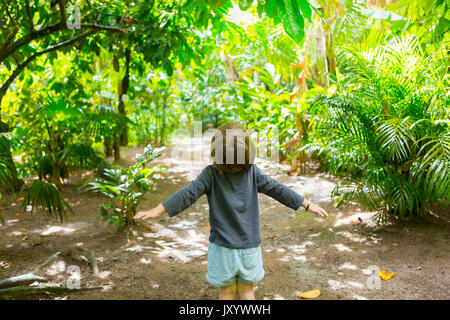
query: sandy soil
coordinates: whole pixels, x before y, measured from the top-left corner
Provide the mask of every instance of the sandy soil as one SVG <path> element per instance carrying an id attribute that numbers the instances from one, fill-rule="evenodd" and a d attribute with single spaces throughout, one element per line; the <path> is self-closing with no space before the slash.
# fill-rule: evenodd
<path id="1" fill-rule="evenodd" d="M 330 193 L 336 182 L 335 178 L 310 168 L 307 173 L 299 176 L 287 176 L 287 167 L 260 161 L 259 166 L 268 174 L 321 205 L 331 215 L 326 221 L 303 211 L 295 212 L 264 195 L 260 195 L 261 230 L 265 278 L 257 284 L 255 292 L 258 299 L 297 299 L 300 292 L 320 288 L 322 293 L 318 299 L 450 299 L 450 275 L 448 266 L 450 261 L 450 212 L 437 209 L 419 221 L 409 220 L 378 226 L 374 223 L 373 213 L 364 211 L 356 205 L 334 208 Z M 0 230 L 0 279 L 30 271 L 49 256 L 69 245 L 80 244 L 96 253 L 102 277 L 96 278 L 91 275 L 85 262 L 74 258 L 60 259 L 42 272 L 56 283 L 66 284 L 68 277 L 67 266 L 74 264 L 82 269 L 81 285 L 101 285 L 103 289 L 59 295 L 43 294 L 26 297 L 36 299 L 217 299 L 217 290 L 205 281 L 209 230 L 207 201 L 205 195 L 190 208 L 173 219 L 166 216 L 141 223 L 129 231 L 121 231 L 97 219 L 99 205 L 105 200 L 100 194 L 80 193 L 70 179 L 64 188 L 64 195 L 72 205 L 75 213 L 66 223 L 60 223 L 42 213 L 21 213 L 21 195 L 5 195 L 0 204 L 6 223 Z M 171 159 L 167 150 L 166 156 L 158 160 L 168 169 L 157 184 L 155 191 L 148 194 L 148 200 L 142 203 L 140 210 L 148 210 L 196 177 L 207 162 L 190 162 Z M 372 268 L 396 273 L 394 277 L 386 281 L 379 281 L 380 288 L 369 289 Z M 139 146 L 122 150 L 124 165 L 132 163 L 135 155 L 143 150 Z"/>

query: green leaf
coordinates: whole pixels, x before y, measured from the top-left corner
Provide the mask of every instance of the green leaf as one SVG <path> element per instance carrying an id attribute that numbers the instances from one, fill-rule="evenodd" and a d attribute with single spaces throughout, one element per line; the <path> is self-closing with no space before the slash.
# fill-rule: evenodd
<path id="1" fill-rule="evenodd" d="M 287 34 L 293 38 L 296 42 L 300 44 L 304 38 L 305 33 L 304 32 L 304 20 L 301 14 L 297 4 L 297 0 L 283 0 L 278 8 L 281 14 L 280 14 L 284 28 Z"/>
<path id="2" fill-rule="evenodd" d="M 266 0 L 265 9 L 267 16 L 273 19 L 274 19 L 277 17 L 278 13 L 277 9 L 278 3 L 277 5 L 277 0 Z"/>
<path id="3" fill-rule="evenodd" d="M 215 9 L 219 8 L 223 6 L 227 3 L 228 0 L 213 0 L 215 1 L 211 1 L 210 7 L 214 10 Z"/>
<path id="4" fill-rule="evenodd" d="M 312 10 L 310 5 L 307 0 L 297 0 L 297 4 L 301 11 L 304 18 L 305 18 L 309 21 L 312 22 Z"/>
<path id="5" fill-rule="evenodd" d="M 239 6 L 242 11 L 246 11 L 247 10 L 252 6 L 253 2 L 253 0 L 239 0 Z"/>

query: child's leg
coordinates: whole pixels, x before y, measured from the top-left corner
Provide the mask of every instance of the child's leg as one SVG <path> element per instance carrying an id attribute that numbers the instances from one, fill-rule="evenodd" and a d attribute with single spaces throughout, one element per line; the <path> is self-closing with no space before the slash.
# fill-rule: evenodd
<path id="1" fill-rule="evenodd" d="M 236 282 L 236 291 L 239 299 L 242 300 L 255 300 L 253 284 L 249 284 L 241 282 L 237 281 L 239 282 Z"/>
<path id="2" fill-rule="evenodd" d="M 231 284 L 231 285 L 223 287 L 219 287 L 219 300 L 233 300 L 235 299 L 236 291 L 236 283 Z"/>

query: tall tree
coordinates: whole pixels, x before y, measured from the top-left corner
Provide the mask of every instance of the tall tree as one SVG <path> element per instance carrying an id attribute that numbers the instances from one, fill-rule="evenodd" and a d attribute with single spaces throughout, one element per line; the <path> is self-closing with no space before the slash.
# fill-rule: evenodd
<path id="1" fill-rule="evenodd" d="M 0 63 L 4 64 L 10 72 L 6 77 L 1 77 L 0 98 L 0 133 L 10 131 L 10 126 L 1 119 L 2 102 L 9 88 L 22 71 L 39 56 L 69 47 L 81 42 L 89 36 L 101 31 L 118 32 L 126 32 L 118 27 L 97 24 L 96 20 L 79 24 L 80 31 L 73 31 L 68 28 L 68 8 L 64 0 L 46 1 L 44 5 L 40 4 L 30 5 L 29 0 L 21 1 L 13 0 L 8 2 L 2 1 L 0 5 L 1 10 L 0 21 L 1 28 L 0 39 Z M 0 150 L 0 154 L 4 159 L 10 172 L 8 179 L 9 185 L 16 190 L 21 189 L 23 182 L 18 177 L 9 146 L 9 144 Z"/>

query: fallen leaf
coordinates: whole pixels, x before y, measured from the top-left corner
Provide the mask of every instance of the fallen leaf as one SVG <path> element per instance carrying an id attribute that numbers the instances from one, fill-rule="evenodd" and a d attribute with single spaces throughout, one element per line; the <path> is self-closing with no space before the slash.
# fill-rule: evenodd
<path id="1" fill-rule="evenodd" d="M 422 268 L 423 267 L 419 266 L 415 269 L 420 270 L 422 270 Z"/>
<path id="2" fill-rule="evenodd" d="M 305 291 L 307 292 L 300 293 L 299 297 L 307 299 L 313 299 L 318 297 L 322 294 L 321 293 L 320 289 L 314 289 L 316 290 Z"/>
<path id="3" fill-rule="evenodd" d="M 12 262 L 10 262 L 6 265 L 11 266 L 12 264 Z"/>
<path id="4" fill-rule="evenodd" d="M 386 270 L 381 270 L 379 273 L 380 278 L 385 281 L 390 279 L 395 276 L 395 272 L 389 273 L 388 274 Z"/>
<path id="5" fill-rule="evenodd" d="M 19 216 L 20 214 L 21 213 L 16 213 L 16 216 Z"/>
<path id="6" fill-rule="evenodd" d="M 396 243 L 393 243 L 392 246 L 398 246 L 400 244 Z"/>

